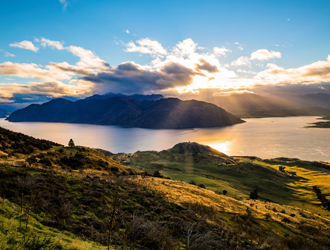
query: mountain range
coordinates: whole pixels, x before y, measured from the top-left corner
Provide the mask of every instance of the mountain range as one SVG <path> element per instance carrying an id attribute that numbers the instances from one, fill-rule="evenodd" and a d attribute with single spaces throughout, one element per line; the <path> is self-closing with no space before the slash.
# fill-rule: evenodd
<path id="1" fill-rule="evenodd" d="M 3 109 L 0 109 L 0 118 L 3 118 L 8 116 L 11 112 L 8 111 Z"/>
<path id="2" fill-rule="evenodd" d="M 279 97 L 275 98 L 271 98 L 251 93 L 241 93 L 239 94 L 233 94 L 226 96 L 215 96 L 207 100 L 207 101 L 215 104 L 238 117 L 244 118 L 251 117 L 271 117 L 313 115 L 323 115 L 330 114 L 330 95 L 328 94 L 319 93 L 306 95 L 288 96 Z"/>
<path id="3" fill-rule="evenodd" d="M 174 98 L 170 98 L 153 101 L 141 101 L 120 97 L 114 97 L 105 99 L 89 99 L 79 100 L 75 102 L 63 99 L 55 99 L 41 105 L 37 104 L 33 104 L 23 109 L 14 112 L 6 119 L 12 122 L 53 122 L 76 123 L 81 123 L 105 125 L 118 125 L 132 127 L 167 129 L 192 128 L 203 127 L 217 127 L 231 125 L 244 122 L 216 105 L 196 100 L 184 101 Z"/>

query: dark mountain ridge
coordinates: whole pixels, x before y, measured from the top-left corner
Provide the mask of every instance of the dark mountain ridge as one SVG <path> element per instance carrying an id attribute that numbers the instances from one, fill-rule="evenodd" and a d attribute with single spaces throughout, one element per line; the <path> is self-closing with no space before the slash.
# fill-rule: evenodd
<path id="1" fill-rule="evenodd" d="M 106 99 L 96 99 L 80 100 L 73 102 L 63 99 L 56 99 L 41 105 L 33 104 L 23 109 L 14 112 L 6 119 L 12 122 L 53 122 L 76 123 L 81 123 L 105 125 L 118 125 L 131 127 L 172 129 L 185 128 L 210 127 L 217 127 L 235 124 L 245 122 L 213 104 L 194 100 L 184 101 L 174 98 L 161 99 L 156 101 L 141 101 L 120 97 L 115 97 Z"/>

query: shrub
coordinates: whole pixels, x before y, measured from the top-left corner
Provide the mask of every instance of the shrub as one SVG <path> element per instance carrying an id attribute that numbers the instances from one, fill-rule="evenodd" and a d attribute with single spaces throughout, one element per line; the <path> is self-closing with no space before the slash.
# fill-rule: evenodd
<path id="1" fill-rule="evenodd" d="M 227 194 L 227 190 L 223 190 L 223 195 L 226 195 Z"/>
<path id="2" fill-rule="evenodd" d="M 258 193 L 258 189 L 256 189 L 250 193 L 250 199 L 258 199 L 258 196 L 259 198 L 257 191 Z"/>
<path id="3" fill-rule="evenodd" d="M 162 178 L 163 176 L 159 171 L 155 171 L 153 174 L 153 177 Z"/>
<path id="4" fill-rule="evenodd" d="M 207 187 L 203 184 L 199 184 L 198 186 L 201 188 L 205 189 Z"/>

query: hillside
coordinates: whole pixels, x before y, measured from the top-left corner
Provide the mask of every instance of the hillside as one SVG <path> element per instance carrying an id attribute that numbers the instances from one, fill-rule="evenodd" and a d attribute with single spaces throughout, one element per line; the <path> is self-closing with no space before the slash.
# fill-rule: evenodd
<path id="1" fill-rule="evenodd" d="M 55 145 L 50 148 L 33 152 L 3 157 L 0 160 L 0 249 L 101 249 L 112 249 L 171 249 L 175 250 L 184 249 L 194 250 L 208 249 L 328 249 L 330 242 L 329 238 L 330 220 L 302 208 L 264 201 L 262 188 L 260 188 L 260 199 L 256 200 L 243 198 L 233 195 L 232 190 L 228 189 L 228 194 L 224 196 L 222 189 L 212 190 L 179 180 L 172 180 L 160 174 L 151 175 L 136 169 L 125 166 L 93 149 L 78 146 L 68 147 Z M 260 159 L 230 157 L 209 147 L 193 143 L 181 143 L 171 149 L 158 152 L 141 152 L 141 156 L 145 161 L 153 155 L 155 159 L 159 156 L 167 158 L 167 163 L 165 160 L 152 163 L 154 168 L 162 164 L 162 174 L 172 160 L 183 163 L 190 162 L 191 170 L 199 164 L 206 172 L 206 163 L 229 168 L 246 160 L 251 165 L 242 165 L 247 174 L 254 165 L 260 168 L 253 173 L 261 172 L 271 174 L 270 167 L 260 164 Z M 17 136 L 15 132 L 5 131 L 7 138 Z M 21 141 L 28 141 L 30 137 L 19 135 Z M 128 155 L 124 158 L 135 160 L 135 155 Z M 290 166 L 289 159 L 280 159 Z M 319 171 L 324 170 L 325 165 L 319 165 Z M 310 170 L 304 176 L 306 181 Z M 214 172 L 210 172 L 212 176 L 216 176 Z M 321 190 L 327 192 L 322 185 Z"/>
<path id="2" fill-rule="evenodd" d="M 307 106 L 309 107 L 305 107 L 286 109 L 282 109 L 262 110 L 250 111 L 249 113 L 240 115 L 239 117 L 246 118 L 253 118 L 274 117 L 279 117 L 300 116 L 322 116 L 330 113 L 330 108 L 328 108 L 317 106 Z"/>
<path id="3" fill-rule="evenodd" d="M 299 116 L 314 116 L 330 114 L 330 95 L 324 94 L 314 94 L 303 96 L 284 96 L 280 98 L 268 98 L 260 95 L 249 93 L 243 93 L 241 94 L 233 94 L 226 96 L 218 96 L 212 97 L 209 101 L 223 108 L 238 117 L 243 118 L 251 118 L 274 117 Z"/>
<path id="4" fill-rule="evenodd" d="M 110 157 L 127 166 L 134 167 L 143 171 L 160 171 L 161 174 L 176 180 L 181 180 L 187 182 L 193 181 L 198 184 L 203 184 L 209 189 L 216 191 L 228 190 L 228 194 L 244 198 L 249 198 L 250 193 L 257 187 L 259 196 L 264 200 L 303 208 L 325 216 L 330 216 L 330 212 L 324 209 L 321 203 L 313 191 L 312 187 L 317 184 L 327 195 L 330 191 L 330 171 L 330 164 L 304 161 L 297 159 L 290 159 L 286 158 L 262 160 L 256 157 L 230 157 L 209 147 L 193 143 L 180 143 L 169 149 L 158 152 L 154 151 L 139 151 L 133 154 L 116 154 Z M 279 170 L 280 166 L 284 168 L 284 172 Z M 178 148 L 184 148 L 184 150 L 178 150 Z"/>
<path id="5" fill-rule="evenodd" d="M 243 121 L 213 104 L 194 100 L 188 101 L 184 101 L 174 98 L 163 99 L 155 101 L 141 101 L 119 97 L 113 97 L 115 98 L 101 99 L 81 100 L 74 102 L 62 99 L 57 99 L 41 105 L 31 105 L 23 109 L 13 112 L 7 119 L 12 122 L 34 121 L 51 122 L 82 123 L 106 125 L 119 125 L 133 127 L 167 129 L 192 128 L 203 127 L 217 127 L 242 123 Z"/>
<path id="6" fill-rule="evenodd" d="M 221 107 L 238 116 L 243 116 L 251 113 L 252 112 L 262 111 L 269 110 L 277 109 L 290 108 L 296 107 L 296 104 L 286 100 L 282 99 L 277 99 L 267 98 L 263 96 L 255 94 L 249 93 L 244 93 L 240 94 L 233 94 L 225 96 L 216 96 L 212 97 L 209 101 Z"/>

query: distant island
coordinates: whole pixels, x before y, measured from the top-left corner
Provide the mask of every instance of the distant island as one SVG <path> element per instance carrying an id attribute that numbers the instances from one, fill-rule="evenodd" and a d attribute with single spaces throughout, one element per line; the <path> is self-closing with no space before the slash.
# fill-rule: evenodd
<path id="1" fill-rule="evenodd" d="M 195 100 L 183 101 L 176 98 L 170 98 L 153 101 L 142 101 L 121 97 L 114 97 L 105 99 L 89 99 L 79 100 L 75 102 L 63 99 L 55 99 L 41 105 L 37 104 L 33 104 L 23 109 L 18 110 L 13 113 L 6 119 L 11 122 L 52 122 L 75 123 L 106 125 L 118 125 L 130 127 L 165 129 L 202 128 L 226 126 L 244 122 L 244 121 L 227 112 L 223 109 L 213 104 Z"/>
<path id="2" fill-rule="evenodd" d="M 313 123 L 312 122 L 313 126 L 305 126 L 308 128 L 330 128 L 330 121 L 325 121 L 327 122 L 319 122 Z"/>

